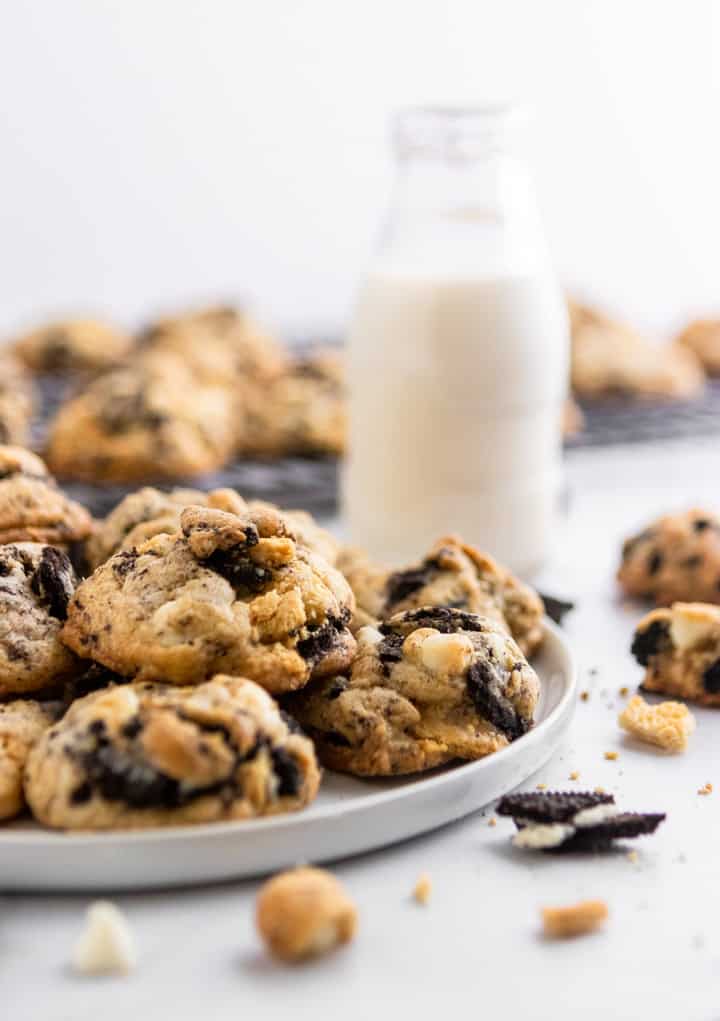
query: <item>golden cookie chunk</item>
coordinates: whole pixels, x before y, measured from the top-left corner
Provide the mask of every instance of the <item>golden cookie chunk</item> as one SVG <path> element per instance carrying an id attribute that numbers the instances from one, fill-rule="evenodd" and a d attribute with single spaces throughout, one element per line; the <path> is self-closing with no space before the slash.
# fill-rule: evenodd
<path id="1" fill-rule="evenodd" d="M 639 695 L 632 697 L 618 717 L 619 726 L 637 739 L 672 752 L 682 752 L 686 750 L 689 736 L 695 730 L 695 720 L 692 714 L 682 702 L 668 701 L 657 704 L 649 704 Z"/>
<path id="2" fill-rule="evenodd" d="M 258 894 L 256 905 L 256 923 L 258 931 L 269 952 L 280 960 L 293 962 L 321 955 L 352 939 L 357 925 L 357 912 L 354 904 L 338 880 L 330 873 L 321 869 L 304 867 L 278 874 L 263 885 Z"/>

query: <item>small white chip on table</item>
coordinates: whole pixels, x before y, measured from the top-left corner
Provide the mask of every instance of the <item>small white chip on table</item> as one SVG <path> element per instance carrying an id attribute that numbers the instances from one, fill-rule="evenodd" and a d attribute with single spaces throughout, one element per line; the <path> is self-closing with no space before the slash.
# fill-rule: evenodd
<path id="1" fill-rule="evenodd" d="M 282 966 L 266 957 L 254 929 L 254 901 L 259 881 L 150 894 L 114 896 L 132 928 L 138 947 L 138 967 L 128 976 L 97 979 L 74 975 L 69 965 L 89 897 L 17 896 L 0 897 L 0 968 L 8 1021 L 32 1021 L 44 1017 L 89 1021 L 172 1016 L 173 1021 L 251 1017 L 351 1021 L 397 1009 L 420 1019 L 471 1009 L 503 1018 L 642 1018 L 705 1021 L 720 1016 L 720 892 L 718 857 L 720 842 L 720 793 L 697 796 L 706 783 L 720 791 L 720 710 L 692 708 L 698 725 L 685 753 L 673 755 L 640 743 L 619 730 L 616 718 L 643 674 L 628 652 L 633 629 L 644 609 L 624 604 L 613 581 L 621 539 L 654 515 L 685 506 L 720 506 L 715 473 L 716 443 L 573 453 L 568 466 L 573 498 L 555 562 L 540 581 L 548 592 L 576 599 L 579 607 L 565 621 L 580 660 L 580 686 L 589 696 L 579 702 L 569 741 L 526 786 L 582 790 L 604 787 L 623 808 L 667 812 L 667 820 L 654 836 L 633 841 L 634 853 L 592 857 L 536 854 L 511 847 L 514 824 L 488 810 L 424 837 L 331 867 L 358 906 L 356 940 L 343 951 L 304 966 Z M 575 941 L 544 941 L 537 925 L 542 906 L 606 901 L 610 914 L 604 928 Z M 422 911 L 409 895 L 422 872 L 432 880 L 432 897 Z"/>

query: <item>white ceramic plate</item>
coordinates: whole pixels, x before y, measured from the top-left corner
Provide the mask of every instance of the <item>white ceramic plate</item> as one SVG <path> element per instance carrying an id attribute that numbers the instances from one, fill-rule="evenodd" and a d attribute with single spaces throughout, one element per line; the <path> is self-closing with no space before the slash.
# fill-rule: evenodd
<path id="1" fill-rule="evenodd" d="M 246 822 L 235 822 L 139 831 L 81 834 L 49 832 L 27 823 L 0 829 L 0 890 L 95 890 L 155 888 L 260 875 L 304 861 L 324 862 L 386 846 L 440 826 L 479 809 L 523 782 L 550 758 L 570 723 L 575 704 L 576 669 L 564 634 L 546 620 L 546 637 L 541 650 L 533 662 L 542 682 L 542 694 L 533 730 L 500 752 L 476 762 L 439 769 L 423 776 L 385 780 L 363 780 L 326 772 L 320 794 L 312 806 L 302 812 Z"/>

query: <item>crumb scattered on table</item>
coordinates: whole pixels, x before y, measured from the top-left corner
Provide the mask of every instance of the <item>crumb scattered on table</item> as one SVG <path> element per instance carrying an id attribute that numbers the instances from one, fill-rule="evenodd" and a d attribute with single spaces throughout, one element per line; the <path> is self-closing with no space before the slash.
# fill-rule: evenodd
<path id="1" fill-rule="evenodd" d="M 579 779 L 580 777 L 580 772 L 576 770 L 577 771 L 572 771 L 569 775 L 569 779 L 575 781 Z"/>
<path id="2" fill-rule="evenodd" d="M 700 787 L 697 793 L 700 795 L 708 795 L 712 793 L 713 789 L 712 783 L 707 783 Z"/>
<path id="3" fill-rule="evenodd" d="M 585 702 L 589 700 L 590 695 L 589 691 L 585 690 L 580 693 L 580 699 Z"/>
<path id="4" fill-rule="evenodd" d="M 685 704 L 675 701 L 665 701 L 656 705 L 649 705 L 640 694 L 632 697 L 618 718 L 619 726 L 638 739 L 673 752 L 681 752 L 686 749 L 689 736 L 695 728 L 695 718 Z"/>
<path id="5" fill-rule="evenodd" d="M 629 694 L 629 688 L 626 686 L 624 686 L 619 689 L 619 695 L 624 698 L 628 696 Z"/>
<path id="6" fill-rule="evenodd" d="M 543 783 L 539 783 L 536 785 L 536 789 L 541 791 L 547 789 L 547 784 Z"/>
<path id="7" fill-rule="evenodd" d="M 606 792 L 604 787 L 600 786 L 596 786 L 594 789 L 594 793 L 599 794 L 605 794 Z"/>
<path id="8" fill-rule="evenodd" d="M 627 853 L 628 860 L 632 863 L 636 863 L 639 859 L 639 856 L 637 850 L 632 850 Z"/>
<path id="9" fill-rule="evenodd" d="M 489 827 L 495 827 L 497 824 L 497 820 L 494 816 L 489 819 L 488 824 Z"/>
<path id="10" fill-rule="evenodd" d="M 595 900 L 588 900 L 566 907 L 547 907 L 542 909 L 543 932 L 546 936 L 552 938 L 571 938 L 588 933 L 600 927 L 608 917 L 608 909 L 605 901 Z"/>
<path id="11" fill-rule="evenodd" d="M 413 897 L 418 904 L 425 905 L 429 902 L 432 890 L 432 884 L 430 878 L 427 873 L 422 873 L 419 877 L 413 890 Z"/>
<path id="12" fill-rule="evenodd" d="M 607 751 L 604 753 L 604 757 L 606 760 L 613 761 L 617 760 L 619 757 L 619 753 L 616 751 Z"/>
<path id="13" fill-rule="evenodd" d="M 356 908 L 339 881 L 329 871 L 308 867 L 302 867 L 278 874 L 264 884 L 259 891 L 256 903 L 256 923 L 258 931 L 268 950 L 277 958 L 287 961 L 295 961 L 323 954 L 353 938 L 357 922 Z"/>

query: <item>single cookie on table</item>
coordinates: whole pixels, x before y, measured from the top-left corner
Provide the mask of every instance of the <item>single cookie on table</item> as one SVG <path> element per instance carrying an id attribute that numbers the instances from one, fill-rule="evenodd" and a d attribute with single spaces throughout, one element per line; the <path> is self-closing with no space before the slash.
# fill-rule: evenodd
<path id="1" fill-rule="evenodd" d="M 613 795 L 599 792 L 544 792 L 530 791 L 507 795 L 501 799 L 496 808 L 498 815 L 511 816 L 519 830 L 512 841 L 516 847 L 529 850 L 550 851 L 575 851 L 598 852 L 610 849 L 615 841 L 653 833 L 666 817 L 664 813 L 642 813 L 621 811 L 615 804 Z"/>
<path id="2" fill-rule="evenodd" d="M 0 445 L 0 543 L 34 541 L 65 545 L 87 538 L 93 528 L 92 518 L 81 505 L 67 498 L 59 489 L 43 461 L 30 451 L 20 447 Z"/>
<path id="3" fill-rule="evenodd" d="M 170 355 L 145 357 L 132 367 L 115 370 L 96 379 L 81 393 L 63 405 L 50 426 L 47 452 L 48 462 L 57 475 L 64 478 L 95 482 L 129 482 L 153 479 L 178 479 L 212 472 L 221 467 L 232 451 L 234 414 L 233 398 L 225 387 L 197 384 L 181 361 Z"/>
<path id="4" fill-rule="evenodd" d="M 449 606 L 491 618 L 506 628 L 527 656 L 539 646 L 543 636 L 542 621 L 544 610 L 542 601 L 536 593 L 489 557 L 452 536 L 439 540 L 420 563 L 406 569 L 390 572 L 375 566 L 358 551 L 347 550 L 338 563 L 353 589 L 361 615 L 357 622 L 366 623 L 368 618 L 384 619 L 402 611 L 427 606 Z"/>
<path id="5" fill-rule="evenodd" d="M 720 706 L 720 607 L 701 603 L 675 603 L 672 607 L 655 609 L 645 616 L 636 627 L 631 650 L 638 663 L 646 668 L 643 686 L 644 691 L 670 694 L 711 706 Z"/>
<path id="6" fill-rule="evenodd" d="M 699 359 L 709 376 L 720 376 L 720 319 L 700 319 L 692 322 L 682 331 L 676 339 L 676 343 L 692 351 Z"/>
<path id="7" fill-rule="evenodd" d="M 173 535 L 160 534 L 136 548 L 115 554 L 80 585 L 70 605 L 62 639 L 80 656 L 94 660 L 125 676 L 189 685 L 220 671 L 246 675 L 275 693 L 299 688 L 311 678 L 343 670 L 351 660 L 356 646 L 347 626 L 355 603 L 344 578 L 322 558 L 295 543 L 281 514 L 243 512 L 239 514 L 194 505 L 181 512 L 181 531 Z"/>
<path id="8" fill-rule="evenodd" d="M 243 310 L 230 306 L 218 305 L 189 311 L 157 320 L 146 328 L 141 337 L 141 344 L 144 349 L 169 352 L 182 358 L 197 378 L 223 385 L 232 384 L 236 379 L 263 381 L 271 379 L 284 370 L 287 364 L 287 355 L 283 346 L 270 334 L 258 326 Z"/>
<path id="9" fill-rule="evenodd" d="M 80 672 L 81 667 L 73 653 L 60 641 L 60 632 L 67 613 L 67 606 L 75 588 L 76 578 L 68 556 L 56 547 L 33 543 L 15 543 L 0 546 L 0 697 L 41 691 L 58 685 Z"/>
<path id="10" fill-rule="evenodd" d="M 705 381 L 705 373 L 696 355 L 687 348 L 676 345 L 660 345 L 652 343 L 632 328 L 588 307 L 570 303 L 571 340 L 571 382 L 573 391 L 581 397 L 595 398 L 620 394 L 640 398 L 691 398 L 701 394 Z"/>
<path id="11" fill-rule="evenodd" d="M 623 545 L 621 562 L 617 575 L 620 585 L 628 595 L 652 601 L 659 605 L 667 605 L 676 601 L 699 602 L 720 602 L 720 515 L 700 509 L 692 509 L 685 512 L 664 516 L 654 521 L 641 531 L 627 539 Z"/>
<path id="12" fill-rule="evenodd" d="M 319 554 L 332 564 L 337 557 L 339 545 L 332 535 L 320 527 L 309 514 L 303 511 L 282 511 L 274 505 L 263 501 L 251 501 L 247 504 L 233 491 L 225 489 L 214 490 L 204 493 L 198 490 L 179 488 L 164 492 L 152 487 L 145 487 L 125 497 L 98 526 L 86 545 L 86 554 L 89 566 L 94 569 L 116 552 L 136 547 L 156 535 L 163 533 L 171 534 L 180 530 L 180 519 L 183 508 L 192 505 L 207 506 L 236 513 L 247 509 L 255 516 L 268 512 L 277 515 L 281 515 L 288 527 L 288 533 L 301 545 Z"/>
<path id="13" fill-rule="evenodd" d="M 419 772 L 454 759 L 475 760 L 501 749 L 530 729 L 540 690 L 538 678 L 513 639 L 493 620 L 451 608 L 431 607 L 399 613 L 376 629 L 368 625 L 358 632 L 358 652 L 347 677 L 326 678 L 287 698 L 288 709 L 313 738 L 321 761 L 331 768 L 357 775 L 390 775 Z"/>
<path id="14" fill-rule="evenodd" d="M 51 323 L 20 336 L 13 343 L 12 350 L 28 367 L 38 372 L 95 371 L 105 369 L 116 364 L 130 353 L 134 345 L 131 335 L 104 322 L 88 319 L 75 319 Z"/>
<path id="15" fill-rule="evenodd" d="M 99 691 L 73 703 L 62 719 L 42 735 L 28 756 L 25 777 L 25 795 L 35 818 L 47 826 L 69 829 L 131 828 L 249 818 L 297 810 L 316 797 L 320 775 L 311 741 L 291 729 L 272 698 L 251 680 L 219 675 L 207 682 L 186 689 L 160 684 L 129 684 Z"/>
<path id="16" fill-rule="evenodd" d="M 30 427 L 36 400 L 33 384 L 26 369 L 19 360 L 4 350 L 0 355 L 0 443 L 21 446 L 26 446 L 30 439 Z"/>
<path id="17" fill-rule="evenodd" d="M 343 454 L 346 444 L 346 413 L 343 363 L 340 355 L 332 351 L 317 351 L 292 362 L 287 369 L 264 386 L 247 387 L 244 392 L 243 413 L 238 417 L 237 448 L 240 452 L 255 456 L 274 457 L 292 454 Z"/>
<path id="18" fill-rule="evenodd" d="M 0 821 L 8 820 L 20 814 L 25 804 L 23 789 L 23 773 L 30 750 L 44 732 L 57 718 L 61 711 L 61 704 L 57 702 L 41 702 L 31 699 L 18 699 L 11 702 L 0 704 Z"/>

